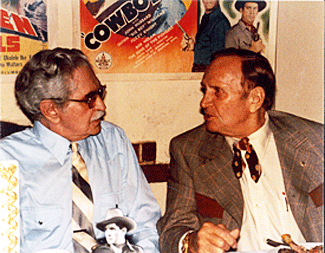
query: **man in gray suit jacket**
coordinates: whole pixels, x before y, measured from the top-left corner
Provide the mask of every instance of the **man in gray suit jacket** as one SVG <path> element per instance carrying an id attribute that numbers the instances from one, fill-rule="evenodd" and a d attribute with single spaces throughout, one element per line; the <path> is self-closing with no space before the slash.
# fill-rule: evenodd
<path id="1" fill-rule="evenodd" d="M 201 106 L 206 123 L 172 139 L 170 147 L 171 161 L 171 176 L 168 182 L 168 191 L 166 213 L 157 224 L 160 235 L 160 252 L 199 252 L 222 252 L 230 250 L 246 251 L 261 249 L 268 249 L 266 238 L 281 241 L 281 235 L 288 232 L 297 243 L 312 242 L 321 242 L 323 238 L 323 125 L 285 113 L 270 110 L 275 99 L 275 77 L 269 62 L 262 56 L 249 50 L 228 49 L 218 52 L 204 74 L 201 86 L 203 94 Z M 250 158 L 255 157 L 253 166 Z"/>

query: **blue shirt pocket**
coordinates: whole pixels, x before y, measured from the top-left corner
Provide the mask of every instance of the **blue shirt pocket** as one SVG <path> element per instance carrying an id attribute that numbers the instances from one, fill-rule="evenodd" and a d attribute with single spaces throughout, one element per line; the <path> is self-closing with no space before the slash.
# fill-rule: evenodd
<path id="1" fill-rule="evenodd" d="M 63 236 L 63 235 L 58 236 L 57 234 L 62 223 L 63 219 L 63 210 L 59 207 L 42 207 L 38 208 L 30 208 L 22 209 L 21 212 L 22 231 L 23 233 L 21 240 L 24 248 L 29 249 L 33 251 L 37 249 L 37 246 L 41 241 L 43 245 L 47 244 L 47 246 L 60 244 L 59 238 Z M 55 238 L 57 238 L 58 242 L 55 242 Z"/>

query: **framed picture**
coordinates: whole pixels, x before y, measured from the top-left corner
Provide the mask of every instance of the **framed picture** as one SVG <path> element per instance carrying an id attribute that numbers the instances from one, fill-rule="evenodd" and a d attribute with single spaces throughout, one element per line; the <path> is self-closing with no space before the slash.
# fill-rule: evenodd
<path id="1" fill-rule="evenodd" d="M 1 53 L 0 57 L 1 75 L 17 75 L 20 70 L 23 66 L 31 57 L 33 55 L 40 50 L 48 48 L 47 15 L 47 5 L 46 0 L 3 0 L 1 3 L 1 7 L 0 48 Z"/>

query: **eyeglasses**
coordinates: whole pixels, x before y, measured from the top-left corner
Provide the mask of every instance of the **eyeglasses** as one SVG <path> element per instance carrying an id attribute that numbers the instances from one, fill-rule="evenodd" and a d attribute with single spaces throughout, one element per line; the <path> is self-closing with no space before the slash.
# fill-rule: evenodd
<path id="1" fill-rule="evenodd" d="M 84 98 L 80 100 L 76 99 L 66 99 L 69 101 L 74 102 L 87 103 L 89 107 L 89 109 L 91 109 L 95 106 L 95 102 L 98 96 L 103 100 L 106 94 L 106 85 L 102 85 L 100 84 L 98 89 L 87 94 Z M 55 98 L 51 97 L 53 98 L 43 98 L 43 100 L 49 99 L 52 100 L 57 100 L 58 103 L 62 103 L 64 99 L 60 98 Z"/>
<path id="2" fill-rule="evenodd" d="M 95 102 L 98 96 L 103 100 L 106 94 L 106 85 L 100 85 L 100 87 L 96 90 L 91 92 L 85 96 L 86 97 L 80 100 L 74 99 L 68 99 L 68 101 L 74 102 L 87 103 L 89 107 L 89 109 L 91 109 L 95 106 Z"/>

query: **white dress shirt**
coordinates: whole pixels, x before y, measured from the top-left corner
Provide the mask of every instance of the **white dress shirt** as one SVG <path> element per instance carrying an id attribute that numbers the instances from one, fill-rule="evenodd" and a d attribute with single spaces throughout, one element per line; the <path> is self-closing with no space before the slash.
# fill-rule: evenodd
<path id="1" fill-rule="evenodd" d="M 243 195 L 244 203 L 244 210 L 240 237 L 238 241 L 238 251 L 244 251 L 273 248 L 265 243 L 267 238 L 277 241 L 281 241 L 281 235 L 286 233 L 290 234 L 293 240 L 299 243 L 304 243 L 305 240 L 294 218 L 287 199 L 282 172 L 274 136 L 268 124 L 269 120 L 266 113 L 266 122 L 261 128 L 249 136 L 249 141 L 253 146 L 258 156 L 262 172 L 258 183 L 255 183 L 250 176 L 250 172 L 244 156 L 246 151 L 241 151 L 247 169 L 244 169 L 242 177 L 239 179 Z M 233 143 L 239 140 L 230 137 L 226 137 L 227 142 L 232 147 Z"/>

